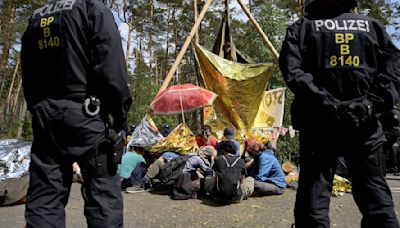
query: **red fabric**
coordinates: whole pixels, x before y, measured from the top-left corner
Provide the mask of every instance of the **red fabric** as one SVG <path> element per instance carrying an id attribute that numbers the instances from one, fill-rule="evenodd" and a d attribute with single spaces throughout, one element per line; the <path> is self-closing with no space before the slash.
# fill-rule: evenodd
<path id="1" fill-rule="evenodd" d="M 189 84 L 184 84 L 182 85 L 177 85 L 169 87 L 161 92 L 155 97 L 150 106 L 154 114 L 178 114 L 182 112 L 190 112 L 202 107 L 212 105 L 212 104 L 217 96 L 217 94 L 200 87 Z"/>
<path id="2" fill-rule="evenodd" d="M 264 145 L 260 142 L 252 138 L 250 138 L 245 141 L 245 150 L 251 149 L 252 151 L 257 152 L 263 149 L 264 149 Z"/>
<path id="3" fill-rule="evenodd" d="M 203 137 L 201 137 L 197 136 L 196 139 L 197 144 L 199 147 L 206 146 L 214 146 L 212 147 L 216 148 L 217 142 L 217 141 L 213 136 L 209 136 L 209 137 L 207 141 L 206 143 L 206 139 Z"/>

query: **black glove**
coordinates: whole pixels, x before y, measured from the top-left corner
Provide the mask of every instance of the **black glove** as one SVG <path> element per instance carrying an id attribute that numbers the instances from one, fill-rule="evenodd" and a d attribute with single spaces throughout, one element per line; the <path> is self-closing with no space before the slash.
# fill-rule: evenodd
<path id="1" fill-rule="evenodd" d="M 350 127 L 354 127 L 358 128 L 364 126 L 371 119 L 372 115 L 372 103 L 367 100 L 361 100 L 363 101 L 346 102 L 342 102 L 338 105 L 336 107 L 337 114 L 339 119 L 343 121 L 344 123 Z"/>

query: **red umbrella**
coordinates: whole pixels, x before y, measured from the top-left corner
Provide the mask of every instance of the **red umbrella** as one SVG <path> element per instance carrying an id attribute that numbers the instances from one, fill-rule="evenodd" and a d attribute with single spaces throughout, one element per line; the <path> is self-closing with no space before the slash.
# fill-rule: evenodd
<path id="1" fill-rule="evenodd" d="M 189 84 L 184 84 L 182 85 L 176 85 L 169 87 L 161 92 L 155 97 L 150 106 L 154 114 L 176 114 L 184 112 L 191 112 L 199 108 L 212 105 L 212 104 L 218 95 L 212 92 L 200 87 Z"/>

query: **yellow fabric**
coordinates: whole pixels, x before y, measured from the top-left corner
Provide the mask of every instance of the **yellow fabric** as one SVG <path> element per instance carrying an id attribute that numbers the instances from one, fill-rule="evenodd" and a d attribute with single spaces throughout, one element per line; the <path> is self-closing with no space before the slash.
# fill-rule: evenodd
<path id="1" fill-rule="evenodd" d="M 275 68 L 274 64 L 242 64 L 233 62 L 222 58 L 208 51 L 199 45 L 195 43 L 195 51 L 201 74 L 205 84 L 206 89 L 214 92 L 219 95 L 215 101 L 213 106 L 221 114 L 224 119 L 225 123 L 239 129 L 250 129 L 253 125 L 253 123 L 258 111 L 260 103 L 263 97 L 269 81 Z"/>
<path id="2" fill-rule="evenodd" d="M 183 154 L 192 153 L 199 149 L 198 148 L 195 137 L 194 135 L 186 124 L 183 123 L 179 125 L 162 141 L 148 149 L 150 152 L 155 153 L 161 153 L 166 151 L 170 151 L 177 152 L 181 154 Z"/>

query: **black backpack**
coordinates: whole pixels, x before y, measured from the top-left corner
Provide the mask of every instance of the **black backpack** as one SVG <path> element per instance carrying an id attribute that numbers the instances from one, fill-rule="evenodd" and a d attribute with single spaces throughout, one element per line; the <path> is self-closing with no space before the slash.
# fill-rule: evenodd
<path id="1" fill-rule="evenodd" d="M 188 161 L 189 155 L 184 155 L 186 156 L 180 156 L 176 158 L 172 159 L 163 166 L 160 170 L 160 179 L 161 181 L 164 185 L 173 186 L 175 183 L 180 177 L 182 173 L 182 171 L 185 166 L 187 159 Z"/>
<path id="2" fill-rule="evenodd" d="M 218 200 L 227 201 L 239 201 L 242 194 L 240 186 L 241 170 L 235 167 L 236 163 L 242 158 L 238 157 L 232 164 L 229 164 L 225 156 L 220 156 L 226 161 L 226 167 L 221 169 L 221 170 L 216 172 L 217 178 L 216 185 L 214 191 L 214 195 Z"/>

